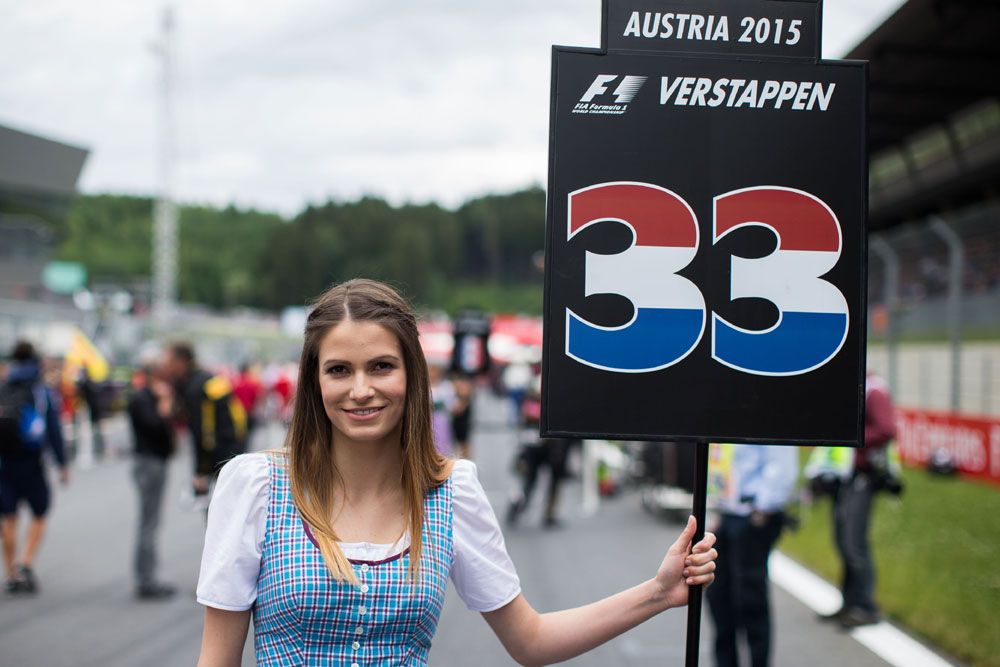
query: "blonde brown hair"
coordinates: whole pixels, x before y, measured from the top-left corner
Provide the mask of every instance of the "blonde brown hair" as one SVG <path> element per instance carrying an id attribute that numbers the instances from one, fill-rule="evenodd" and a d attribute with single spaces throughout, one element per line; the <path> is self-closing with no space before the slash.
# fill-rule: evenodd
<path id="1" fill-rule="evenodd" d="M 453 463 L 435 450 L 431 426 L 431 402 L 427 364 L 420 346 L 416 318 L 409 303 L 385 283 L 364 279 L 355 279 L 331 287 L 317 299 L 307 319 L 299 369 L 299 379 L 289 431 L 285 443 L 293 503 L 311 529 L 331 575 L 340 580 L 356 581 L 352 567 L 340 548 L 332 523 L 335 484 L 338 476 L 332 457 L 333 437 L 332 425 L 323 405 L 319 383 L 319 347 L 327 333 L 344 320 L 375 322 L 396 335 L 402 349 L 406 378 L 406 395 L 401 427 L 403 470 L 404 511 L 410 537 L 410 575 L 417 578 L 422 547 L 423 500 L 430 490 L 446 480 Z"/>

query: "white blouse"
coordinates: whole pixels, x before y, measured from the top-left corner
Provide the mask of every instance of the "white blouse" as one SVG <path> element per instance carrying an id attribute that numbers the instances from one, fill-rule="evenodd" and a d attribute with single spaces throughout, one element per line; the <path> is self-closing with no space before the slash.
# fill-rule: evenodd
<path id="1" fill-rule="evenodd" d="M 266 528 L 270 489 L 270 464 L 265 453 L 239 455 L 224 466 L 219 476 L 208 513 L 208 522 L 197 590 L 197 601 L 204 605 L 231 611 L 244 611 L 251 607 L 257 596 L 257 583 Z M 466 460 L 457 460 L 452 475 L 454 560 L 450 575 L 459 596 L 470 610 L 480 612 L 493 611 L 512 601 L 521 591 L 519 579 L 507 551 L 499 525 L 477 476 L 475 464 Z M 338 543 L 348 559 L 376 561 L 391 557 L 405 550 L 409 541 L 407 537 L 394 544 Z"/>

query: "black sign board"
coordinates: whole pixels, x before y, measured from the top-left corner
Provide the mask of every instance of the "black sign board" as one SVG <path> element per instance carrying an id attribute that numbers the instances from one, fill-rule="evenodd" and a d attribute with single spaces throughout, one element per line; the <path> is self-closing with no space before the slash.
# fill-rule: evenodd
<path id="1" fill-rule="evenodd" d="M 453 337 L 454 341 L 450 371 L 468 375 L 477 375 L 488 371 L 492 363 L 488 351 L 488 343 L 491 330 L 491 320 L 488 314 L 478 311 L 466 310 L 458 312 L 453 325 Z"/>
<path id="2" fill-rule="evenodd" d="M 609 0 L 605 6 L 605 51 L 556 47 L 553 54 L 549 189 L 547 223 L 542 433 L 551 437 L 858 445 L 863 437 L 867 167 L 865 143 L 866 63 L 818 60 L 820 2 L 782 0 L 671 2 Z M 659 13 L 661 35 L 685 13 L 685 39 L 633 36 L 637 11 L 640 35 L 653 34 L 644 12 Z M 701 16 L 700 36 L 719 34 L 719 16 L 727 17 L 729 41 L 691 38 L 693 16 Z M 770 22 L 750 44 L 739 41 L 743 17 Z M 794 20 L 798 38 L 773 41 L 777 25 L 787 33 Z"/>

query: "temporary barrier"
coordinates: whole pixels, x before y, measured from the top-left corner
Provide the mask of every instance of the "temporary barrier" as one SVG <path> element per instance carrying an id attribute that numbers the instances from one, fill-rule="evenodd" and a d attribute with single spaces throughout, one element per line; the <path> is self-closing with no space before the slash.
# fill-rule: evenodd
<path id="1" fill-rule="evenodd" d="M 1000 483 L 1000 418 L 995 417 L 966 415 L 957 413 L 905 408 L 897 408 L 897 447 L 903 462 L 909 465 L 924 467 L 937 452 L 945 453 L 958 471 L 965 475 Z"/>

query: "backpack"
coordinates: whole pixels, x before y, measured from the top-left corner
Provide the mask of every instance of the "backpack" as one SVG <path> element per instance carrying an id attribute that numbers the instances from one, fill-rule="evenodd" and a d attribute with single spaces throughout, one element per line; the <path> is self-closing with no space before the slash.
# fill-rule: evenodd
<path id="1" fill-rule="evenodd" d="M 201 385 L 204 399 L 202 403 L 202 436 L 204 449 L 212 451 L 217 466 L 246 451 L 247 423 L 247 416 L 242 404 L 233 392 L 231 384 L 226 378 L 219 376 L 211 376 Z"/>
<path id="2" fill-rule="evenodd" d="M 0 457 L 21 458 L 40 453 L 45 440 L 47 401 L 43 389 L 29 384 L 19 383 L 11 384 L 0 385 Z"/>

